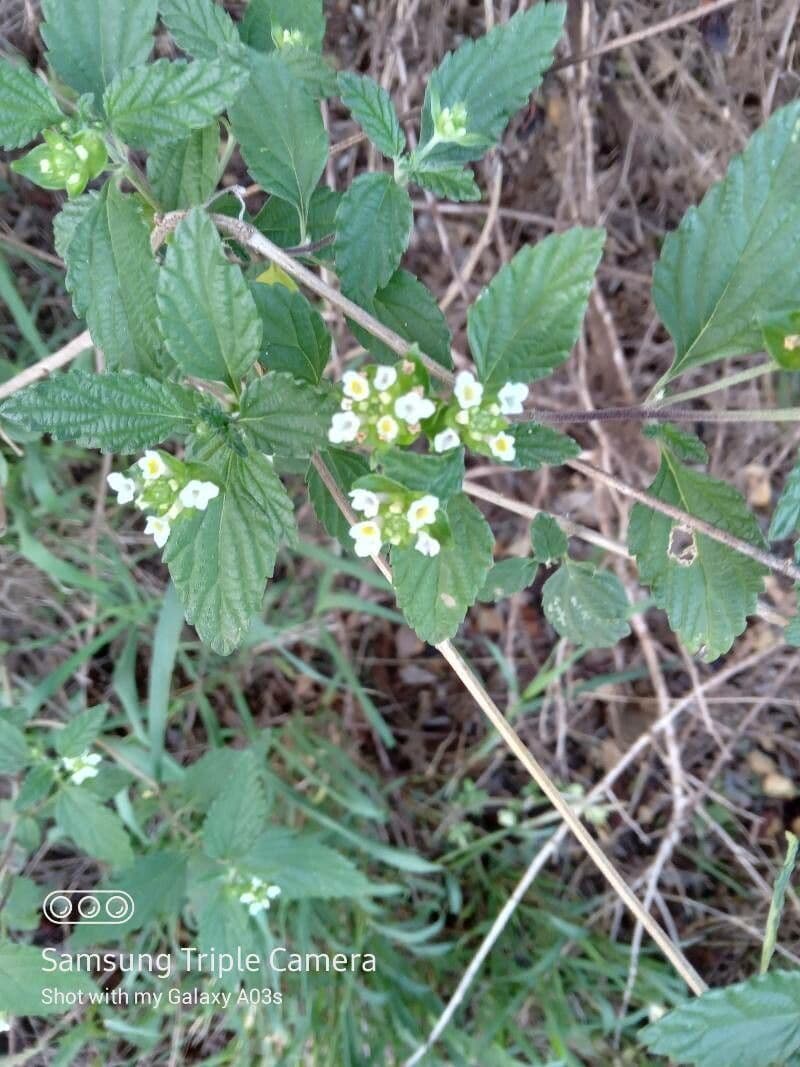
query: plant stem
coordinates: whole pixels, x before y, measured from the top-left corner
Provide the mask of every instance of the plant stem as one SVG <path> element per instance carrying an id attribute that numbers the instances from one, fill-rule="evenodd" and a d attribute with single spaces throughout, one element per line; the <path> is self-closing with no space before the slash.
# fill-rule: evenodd
<path id="1" fill-rule="evenodd" d="M 678 404 L 739 384 L 752 380 L 763 375 L 780 369 L 772 359 L 765 362 L 730 375 L 725 376 L 710 383 L 663 398 L 655 403 L 656 407 Z"/>
<path id="2" fill-rule="evenodd" d="M 626 406 L 601 409 L 556 411 L 539 409 L 526 411 L 524 415 L 517 418 L 515 422 L 533 421 L 553 425 L 582 424 L 594 422 L 647 421 L 672 422 L 748 423 L 757 422 L 791 422 L 800 421 L 800 407 L 768 409 L 697 409 L 680 406 L 659 407 L 645 406 Z"/>

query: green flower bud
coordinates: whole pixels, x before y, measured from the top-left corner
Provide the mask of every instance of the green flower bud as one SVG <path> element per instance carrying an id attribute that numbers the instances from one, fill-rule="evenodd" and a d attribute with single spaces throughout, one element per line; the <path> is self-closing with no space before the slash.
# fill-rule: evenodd
<path id="1" fill-rule="evenodd" d="M 108 155 L 105 140 L 98 131 L 91 129 L 85 129 L 77 134 L 73 139 L 73 145 L 76 155 L 87 171 L 90 180 L 96 178 L 108 167 Z"/>

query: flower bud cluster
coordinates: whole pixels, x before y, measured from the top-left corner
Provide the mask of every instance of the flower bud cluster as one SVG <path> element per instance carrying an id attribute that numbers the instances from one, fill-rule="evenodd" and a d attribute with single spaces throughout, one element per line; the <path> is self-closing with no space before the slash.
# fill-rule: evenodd
<path id="1" fill-rule="evenodd" d="M 470 371 L 462 371 L 456 376 L 452 400 L 437 423 L 440 427 L 433 439 L 434 452 L 441 453 L 463 444 L 475 452 L 506 462 L 513 462 L 516 457 L 515 439 L 509 432 L 509 415 L 522 413 L 524 401 L 528 393 L 528 387 L 523 383 L 508 382 L 495 394 L 490 394 Z"/>
<path id="2" fill-rule="evenodd" d="M 61 767 L 69 776 L 72 783 L 78 785 L 86 780 L 98 776 L 97 765 L 102 762 L 102 757 L 98 754 L 86 750 L 78 757 L 62 757 L 61 762 Z"/>
<path id="3" fill-rule="evenodd" d="M 377 554 L 384 544 L 400 547 L 412 547 L 425 556 L 434 557 L 440 552 L 442 535 L 446 532 L 447 526 L 439 499 L 431 494 L 419 495 L 404 491 L 399 485 L 395 492 L 376 492 L 363 488 L 355 488 L 349 494 L 353 510 L 364 516 L 364 520 L 353 525 L 349 530 L 357 557 L 365 557 Z"/>
<path id="4" fill-rule="evenodd" d="M 12 169 L 41 187 L 54 190 L 65 189 L 70 197 L 76 197 L 83 193 L 89 181 L 98 176 L 108 167 L 108 156 L 105 141 L 97 130 L 87 127 L 73 134 L 68 133 L 69 123 L 64 123 L 60 129 L 50 129 L 43 132 L 44 142 L 12 164 Z"/>
<path id="5" fill-rule="evenodd" d="M 277 885 L 265 883 L 262 879 L 254 876 L 249 878 L 246 883 L 240 886 L 239 901 L 247 907 L 250 915 L 254 916 L 263 911 L 269 910 L 272 901 L 280 895 L 282 889 Z"/>
<path id="6" fill-rule="evenodd" d="M 139 510 L 147 512 L 145 533 L 152 535 L 156 545 L 160 548 L 166 544 L 174 522 L 185 509 L 205 510 L 209 503 L 219 495 L 219 487 L 213 482 L 195 478 L 190 467 L 169 454 L 149 449 L 126 473 L 114 472 L 107 476 L 108 485 L 117 495 L 117 502 L 122 505 L 133 502 Z"/>
<path id="7" fill-rule="evenodd" d="M 362 371 L 348 371 L 343 375 L 340 411 L 334 414 L 328 434 L 329 441 L 334 444 L 355 443 L 372 447 L 410 445 L 421 433 L 424 425 L 437 413 L 437 403 L 426 395 L 426 384 L 416 362 L 405 360 L 394 366 L 370 365 Z"/>
<path id="8" fill-rule="evenodd" d="M 467 136 L 467 109 L 463 103 L 458 103 L 450 107 L 443 107 L 434 118 L 434 128 L 437 139 L 441 142 L 458 142 Z"/>

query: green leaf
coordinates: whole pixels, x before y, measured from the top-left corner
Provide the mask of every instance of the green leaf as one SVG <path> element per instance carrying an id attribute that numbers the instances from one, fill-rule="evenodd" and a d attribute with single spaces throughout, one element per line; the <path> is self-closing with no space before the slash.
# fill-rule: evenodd
<path id="1" fill-rule="evenodd" d="M 706 463 L 708 459 L 708 453 L 705 446 L 696 435 L 670 423 L 657 423 L 644 427 L 643 434 L 650 439 L 663 442 L 679 459 L 689 463 Z"/>
<path id="2" fill-rule="evenodd" d="M 280 372 L 271 372 L 248 385 L 241 402 L 237 425 L 243 430 L 246 440 L 258 451 L 281 456 L 306 458 L 325 444 L 333 413 L 339 408 L 338 397 L 333 391 L 294 379 L 291 375 Z"/>
<path id="3" fill-rule="evenodd" d="M 602 229 L 588 229 L 576 227 L 561 234 L 553 234 L 532 246 L 526 246 L 498 273 L 468 311 L 468 338 L 480 381 L 499 388 L 508 381 L 529 382 L 545 377 L 566 360 L 578 338 L 606 235 Z"/>
<path id="4" fill-rule="evenodd" d="M 0 416 L 31 431 L 50 434 L 56 440 L 73 441 L 84 447 L 97 448 L 105 452 L 131 453 L 155 445 L 174 435 L 190 433 L 197 420 L 200 394 L 171 382 L 162 382 L 130 372 L 109 372 L 102 374 L 74 370 L 47 378 L 13 395 L 0 405 Z"/>
<path id="5" fill-rule="evenodd" d="M 398 604 L 412 627 L 423 640 L 435 645 L 453 636 L 482 589 L 493 562 L 492 556 L 494 539 L 490 528 L 479 511 L 464 494 L 459 494 L 450 500 L 446 513 L 454 537 L 442 546 L 438 555 L 432 558 L 424 556 L 413 548 L 393 549 L 391 556 L 394 585 Z"/>
<path id="6" fill-rule="evenodd" d="M 761 321 L 763 345 L 766 350 L 783 370 L 794 372 L 800 370 L 800 311 L 795 310 L 790 312 L 770 317 Z"/>
<path id="7" fill-rule="evenodd" d="M 786 892 L 790 884 L 797 858 L 799 840 L 797 836 L 790 831 L 786 831 L 787 849 L 785 859 L 776 879 L 765 928 L 765 933 L 759 970 L 762 975 L 767 972 L 775 950 L 780 923 L 784 908 Z"/>
<path id="8" fill-rule="evenodd" d="M 255 756 L 248 750 L 237 754 L 235 774 L 227 779 L 220 794 L 211 806 L 203 826 L 203 842 L 206 853 L 213 859 L 229 861 L 248 855 L 261 831 L 267 816 L 267 803 Z"/>
<path id="9" fill-rule="evenodd" d="M 538 3 L 528 11 L 519 13 L 478 40 L 467 40 L 456 52 L 448 54 L 429 79 L 424 100 L 420 143 L 423 150 L 434 135 L 434 110 L 464 105 L 467 113 L 466 129 L 480 143 L 469 145 L 441 143 L 426 155 L 429 160 L 461 162 L 481 157 L 487 147 L 499 139 L 510 117 L 524 106 L 553 60 L 553 52 L 561 34 L 566 8 L 564 3 Z"/>
<path id="10" fill-rule="evenodd" d="M 264 51 L 272 51 L 275 47 L 273 33 L 278 34 L 281 30 L 298 31 L 302 34 L 304 47 L 312 51 L 321 52 L 325 31 L 325 17 L 323 11 L 323 0 L 250 0 L 241 27 L 243 39 L 252 47 Z"/>
<path id="11" fill-rule="evenodd" d="M 23 732 L 16 726 L 0 716 L 0 775 L 15 775 L 24 769 L 30 762 L 30 752 Z"/>
<path id="12" fill-rule="evenodd" d="M 665 384 L 691 368 L 716 360 L 760 351 L 763 346 L 761 320 L 796 308 L 800 285 L 800 258 L 797 254 L 800 228 L 800 101 L 779 109 L 751 139 L 743 154 L 733 159 L 723 180 L 711 187 L 698 208 L 689 208 L 678 229 L 667 237 L 654 272 L 653 293 L 656 307 L 675 344 L 676 356 L 661 384 Z"/>
<path id="13" fill-rule="evenodd" d="M 558 634 L 579 646 L 591 648 L 611 647 L 631 632 L 627 621 L 629 603 L 622 583 L 613 573 L 596 569 L 592 564 L 566 560 L 544 584 L 542 592 L 542 602 L 545 615 Z"/>
<path id="14" fill-rule="evenodd" d="M 631 513 L 628 538 L 630 550 L 636 558 L 642 581 L 651 587 L 657 605 L 667 613 L 672 628 L 679 633 L 690 653 L 702 652 L 703 658 L 710 662 L 727 652 L 735 639 L 745 629 L 747 615 L 755 612 L 758 596 L 763 590 L 765 567 L 715 540 L 683 528 L 671 518 L 637 503 Z M 658 498 L 759 547 L 765 545 L 759 527 L 739 492 L 727 484 L 681 465 L 670 451 L 663 452 L 660 469 L 649 491 Z"/>
<path id="15" fill-rule="evenodd" d="M 446 368 L 452 368 L 451 335 L 447 321 L 430 291 L 413 275 L 402 269 L 394 273 L 387 285 L 369 297 L 360 296 L 361 306 L 382 323 L 408 341 L 410 345 L 417 344 L 421 351 Z M 348 320 L 349 327 L 358 341 L 380 362 L 395 363 L 398 355 L 357 323 Z"/>
<path id="16" fill-rule="evenodd" d="M 336 214 L 335 260 L 343 288 L 350 294 L 369 298 L 389 284 L 409 243 L 413 225 L 412 205 L 406 189 L 399 187 L 390 175 L 383 173 L 370 173 L 359 176 L 343 196 Z"/>
<path id="17" fill-rule="evenodd" d="M 535 559 L 514 557 L 502 560 L 494 564 L 488 574 L 478 595 L 478 600 L 482 602 L 493 603 L 503 598 L 519 593 L 531 585 L 535 579 L 539 568 L 539 563 Z"/>
<path id="18" fill-rule="evenodd" d="M 122 73 L 108 88 L 104 97 L 104 106 L 114 133 L 131 147 L 152 149 L 184 139 L 193 130 L 208 126 L 219 114 L 231 105 L 247 82 L 247 68 L 229 57 L 224 61 L 219 60 L 171 61 L 165 59 Z"/>
<path id="19" fill-rule="evenodd" d="M 568 550 L 568 539 L 556 520 L 550 515 L 539 513 L 531 524 L 530 536 L 535 559 L 539 562 L 548 565 L 565 557 Z"/>
<path id="20" fill-rule="evenodd" d="M 160 328 L 169 353 L 186 374 L 228 383 L 234 390 L 238 390 L 240 380 L 259 355 L 262 336 L 261 323 L 253 297 L 241 270 L 226 259 L 222 241 L 210 218 L 195 207 L 178 225 L 159 275 L 157 294 Z"/>
<path id="21" fill-rule="evenodd" d="M 59 972 L 56 983 L 52 974 L 42 969 L 43 960 L 41 947 L 0 941 L 0 1002 L 5 1013 L 14 1016 L 42 1016 L 64 1012 L 64 1005 L 54 1003 L 53 999 L 44 995 L 44 991 L 55 987 L 66 995 L 97 991 L 97 987 L 88 975 L 80 972 Z"/>
<path id="22" fill-rule="evenodd" d="M 374 887 L 349 859 L 323 843 L 315 835 L 274 828 L 264 832 L 249 851 L 246 862 L 247 870 L 265 881 L 281 886 L 281 900 L 324 899 L 355 897 L 369 894 Z"/>
<path id="23" fill-rule="evenodd" d="M 481 192 L 470 169 L 448 164 L 431 164 L 427 165 L 423 163 L 413 168 L 409 174 L 409 179 L 438 198 L 462 202 L 477 201 L 481 199 Z"/>
<path id="24" fill-rule="evenodd" d="M 790 473 L 783 491 L 777 503 L 771 522 L 768 535 L 770 541 L 782 540 L 792 536 L 800 527 L 800 460 Z"/>
<path id="25" fill-rule="evenodd" d="M 376 455 L 377 465 L 383 475 L 414 492 L 429 493 L 445 501 L 461 491 L 465 474 L 464 463 L 464 448 L 457 448 L 441 454 L 429 453 L 422 454 L 400 449 L 388 449 Z"/>
<path id="26" fill-rule="evenodd" d="M 294 534 L 293 505 L 267 458 L 256 453 L 243 457 L 222 448 L 211 460 L 222 485 L 222 492 L 203 512 L 195 511 L 176 522 L 165 548 L 164 558 L 185 610 L 187 621 L 195 626 L 201 639 L 223 656 L 232 652 L 241 642 L 261 604 L 266 580 L 272 575 L 280 543 Z"/>
<path id="27" fill-rule="evenodd" d="M 256 283 L 251 288 L 262 324 L 263 332 L 262 342 L 264 353 L 260 361 L 271 370 L 288 372 L 296 378 L 315 384 L 319 383 L 329 360 L 331 347 L 331 337 L 320 314 L 300 292 L 294 292 L 281 285 L 265 285 Z"/>
<path id="28" fill-rule="evenodd" d="M 234 136 L 239 140 L 242 154 L 253 177 L 266 190 L 295 205 L 305 229 L 312 195 L 323 172 L 328 158 L 328 141 L 319 107 L 278 52 L 267 55 L 252 53 L 250 59 L 251 78 L 247 87 L 230 110 Z"/>
<path id="29" fill-rule="evenodd" d="M 516 453 L 514 464 L 516 468 L 536 471 L 546 465 L 559 465 L 580 454 L 581 448 L 572 438 L 550 427 L 532 422 L 527 422 L 512 425 L 510 432 L 515 441 Z"/>
<path id="30" fill-rule="evenodd" d="M 159 0 L 160 13 L 171 34 L 181 50 L 197 58 L 214 58 L 224 46 L 240 46 L 240 40 L 236 25 L 221 5 L 211 0 Z"/>
<path id="31" fill-rule="evenodd" d="M 10 929 L 20 931 L 30 931 L 37 930 L 40 924 L 42 916 L 41 910 L 44 893 L 43 888 L 29 878 L 17 876 L 13 878 L 9 895 L 4 905 L 3 912 L 4 921 Z"/>
<path id="32" fill-rule="evenodd" d="M 93 93 L 98 104 L 105 88 L 117 76 L 126 69 L 144 64 L 152 51 L 158 0 L 42 0 L 42 11 L 46 20 L 41 27 L 41 34 L 47 46 L 47 59 L 58 75 L 80 94 Z"/>
<path id="33" fill-rule="evenodd" d="M 272 196 L 267 202 L 253 221 L 255 226 L 268 238 L 284 249 L 301 245 L 300 219 L 293 205 L 277 196 Z M 335 216 L 342 194 L 323 186 L 316 188 L 311 199 L 307 227 L 307 239 L 316 242 L 333 235 L 335 231 Z M 333 258 L 332 246 L 315 251 L 313 258 L 327 260 Z"/>
<path id="34" fill-rule="evenodd" d="M 679 1064 L 691 1064 L 697 1067 L 771 1067 L 784 1061 L 800 1048 L 800 970 L 771 973 L 708 992 L 679 1006 L 640 1032 L 640 1038 L 651 1052 L 669 1057 Z"/>
<path id="35" fill-rule="evenodd" d="M 78 224 L 68 247 L 66 284 L 77 305 L 85 308 L 85 315 L 94 343 L 103 351 L 109 370 L 126 369 L 143 373 L 159 372 L 163 365 L 163 347 L 158 331 L 155 295 L 158 270 L 150 245 L 150 232 L 137 199 L 123 194 L 110 181 L 87 209 L 83 218 Z"/>
<path id="36" fill-rule="evenodd" d="M 165 212 L 204 204 L 216 187 L 218 180 L 220 136 L 218 123 L 213 124 L 195 131 L 183 140 L 157 149 L 147 159 L 147 176 L 152 189 Z"/>
<path id="37" fill-rule="evenodd" d="M 383 155 L 393 159 L 399 157 L 405 150 L 406 140 L 389 93 L 370 77 L 348 72 L 339 73 L 338 80 L 341 99 L 371 141 Z"/>
<path id="38" fill-rule="evenodd" d="M 101 732 L 106 716 L 106 710 L 104 706 L 99 706 L 85 711 L 71 718 L 63 728 L 55 734 L 55 749 L 60 757 L 76 757 L 82 755 L 94 742 Z"/>
<path id="39" fill-rule="evenodd" d="M 116 814 L 99 802 L 96 796 L 85 787 L 66 785 L 58 794 L 55 809 L 55 819 L 61 829 L 80 849 L 96 859 L 106 862 L 116 869 L 122 869 L 133 863 L 133 855 L 128 836 L 120 819 Z"/>
<path id="40" fill-rule="evenodd" d="M 41 130 L 62 120 L 63 116 L 54 97 L 46 84 L 24 65 L 17 65 L 0 59 L 0 146 L 9 150 L 23 147 L 36 137 Z"/>
<path id="41" fill-rule="evenodd" d="M 53 220 L 54 243 L 56 251 L 68 267 L 67 286 L 72 298 L 73 308 L 77 317 L 84 318 L 91 296 L 91 286 L 89 282 L 88 246 L 89 226 L 81 229 L 81 225 L 92 210 L 98 199 L 97 193 L 90 192 L 85 195 L 67 200 Z M 71 244 L 78 233 L 78 241 L 74 250 Z"/>
<path id="42" fill-rule="evenodd" d="M 349 535 L 349 523 L 343 515 L 316 470 L 312 467 L 308 471 L 307 481 L 310 499 L 316 515 L 329 535 L 338 539 L 348 551 L 352 551 L 353 542 Z M 369 465 L 365 457 L 358 453 L 342 449 L 333 448 L 321 453 L 320 457 L 334 478 L 345 497 L 352 488 L 355 481 L 369 473 Z"/>

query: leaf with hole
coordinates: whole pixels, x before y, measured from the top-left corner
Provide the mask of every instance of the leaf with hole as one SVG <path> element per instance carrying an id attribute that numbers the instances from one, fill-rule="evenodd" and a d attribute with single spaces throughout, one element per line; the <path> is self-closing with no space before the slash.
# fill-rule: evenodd
<path id="1" fill-rule="evenodd" d="M 543 585 L 542 602 L 545 616 L 560 636 L 581 647 L 590 648 L 610 647 L 629 634 L 628 616 L 630 607 L 624 587 L 618 578 L 610 572 L 596 569 L 592 564 L 567 559 Z"/>

